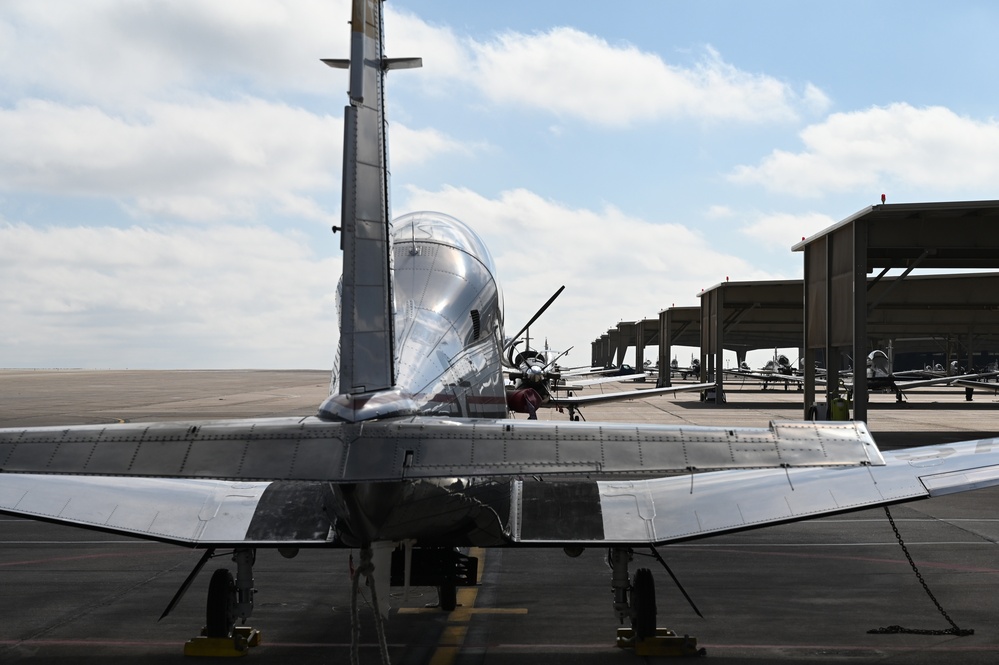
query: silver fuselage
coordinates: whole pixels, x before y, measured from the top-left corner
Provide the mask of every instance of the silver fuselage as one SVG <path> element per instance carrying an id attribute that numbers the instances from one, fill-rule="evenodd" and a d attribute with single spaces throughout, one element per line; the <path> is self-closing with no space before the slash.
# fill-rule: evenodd
<path id="1" fill-rule="evenodd" d="M 360 395 L 339 394 L 335 370 L 330 398 L 320 407 L 319 417 L 330 420 L 355 422 L 400 415 L 440 415 L 475 418 L 504 418 L 507 414 L 501 364 L 503 312 L 502 296 L 494 275 L 494 263 L 485 246 L 472 230 L 456 219 L 440 213 L 420 212 L 402 216 L 394 222 L 392 255 L 394 260 L 395 340 L 397 377 L 395 389 Z"/>
<path id="2" fill-rule="evenodd" d="M 415 415 L 436 415 L 457 418 L 499 419 L 507 416 L 505 390 L 501 366 L 502 350 L 503 303 L 491 255 L 476 234 L 460 221 L 440 213 L 416 212 L 394 220 L 392 238 L 395 339 L 397 379 L 395 389 L 362 395 L 339 394 L 335 372 L 330 396 L 318 410 L 322 419 L 358 423 L 375 419 Z M 341 536 L 362 541 L 416 539 L 451 543 L 480 541 L 484 531 L 492 545 L 501 540 L 509 498 L 506 484 L 481 483 L 467 478 L 430 481 L 421 480 L 345 485 L 334 487 Z M 469 496 L 483 492 L 489 500 Z M 481 533 L 478 539 L 468 531 Z"/>

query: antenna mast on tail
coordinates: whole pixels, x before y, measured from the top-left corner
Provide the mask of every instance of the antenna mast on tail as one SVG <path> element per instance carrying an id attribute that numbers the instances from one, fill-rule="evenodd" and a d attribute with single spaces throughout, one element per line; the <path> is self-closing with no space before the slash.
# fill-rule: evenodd
<path id="1" fill-rule="evenodd" d="M 419 67 L 423 63 L 417 58 L 389 60 L 383 57 L 382 0 L 353 0 L 350 60 L 323 60 L 328 66 L 350 69 L 349 104 L 344 111 L 344 148 L 342 193 L 341 246 L 344 252 L 340 317 L 339 394 L 364 394 L 392 388 L 396 381 L 389 198 L 386 129 L 383 89 L 384 72 L 389 69 Z"/>

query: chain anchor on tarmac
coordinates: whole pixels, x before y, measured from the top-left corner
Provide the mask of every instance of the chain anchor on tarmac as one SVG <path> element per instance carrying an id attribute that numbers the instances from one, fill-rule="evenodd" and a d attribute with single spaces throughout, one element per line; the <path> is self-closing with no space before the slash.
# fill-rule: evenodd
<path id="1" fill-rule="evenodd" d="M 884 506 L 885 512 L 899 544 L 912 569 L 927 595 L 951 627 L 947 629 L 916 629 L 906 628 L 899 625 L 894 625 L 872 629 L 866 632 L 870 634 L 908 634 L 968 636 L 974 634 L 974 629 L 962 629 L 955 623 L 934 595 L 920 572 L 908 550 L 893 518 L 888 507 Z"/>

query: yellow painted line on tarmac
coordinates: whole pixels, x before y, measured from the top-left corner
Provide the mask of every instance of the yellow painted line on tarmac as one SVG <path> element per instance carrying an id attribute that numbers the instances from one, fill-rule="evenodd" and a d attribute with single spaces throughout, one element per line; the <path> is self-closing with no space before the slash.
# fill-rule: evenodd
<path id="1" fill-rule="evenodd" d="M 471 608 L 469 613 L 473 615 L 524 615 L 528 613 L 527 608 Z M 396 612 L 399 614 L 440 614 L 439 608 L 401 608 Z"/>
<path id="2" fill-rule="evenodd" d="M 457 601 L 458 605 L 455 610 L 449 613 L 447 619 L 447 625 L 441 635 L 438 646 L 429 662 L 430 665 L 452 665 L 460 652 L 467 634 L 468 624 L 474 614 L 527 614 L 527 608 L 478 608 L 474 607 L 478 592 L 478 587 L 463 587 L 457 590 Z M 470 548 L 469 555 L 479 559 L 477 583 L 481 583 L 481 577 L 485 564 L 485 550 L 481 548 Z"/>

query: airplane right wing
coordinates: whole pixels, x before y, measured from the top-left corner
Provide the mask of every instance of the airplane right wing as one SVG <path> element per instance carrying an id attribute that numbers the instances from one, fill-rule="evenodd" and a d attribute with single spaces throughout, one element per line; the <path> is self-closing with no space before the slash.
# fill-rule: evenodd
<path id="1" fill-rule="evenodd" d="M 999 485 L 999 438 L 926 448 L 917 448 L 884 453 L 885 465 L 819 469 L 815 468 L 736 470 L 655 479 L 536 482 L 529 479 L 516 482 L 513 540 L 525 544 L 596 545 L 619 544 L 663 544 L 861 509 Z"/>
<path id="2" fill-rule="evenodd" d="M 951 384 L 969 388 L 986 391 L 991 391 L 995 393 L 999 392 L 999 383 L 994 382 L 980 381 L 964 379 L 957 379 Z"/>
<path id="3" fill-rule="evenodd" d="M 967 385 L 965 382 L 971 382 L 977 379 L 991 378 L 997 374 L 993 372 L 983 373 L 945 376 L 900 382 L 896 381 L 895 384 L 899 390 L 905 390 L 914 388 L 941 385 L 945 386 L 954 384 Z"/>

